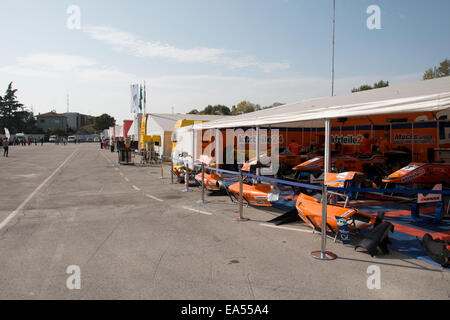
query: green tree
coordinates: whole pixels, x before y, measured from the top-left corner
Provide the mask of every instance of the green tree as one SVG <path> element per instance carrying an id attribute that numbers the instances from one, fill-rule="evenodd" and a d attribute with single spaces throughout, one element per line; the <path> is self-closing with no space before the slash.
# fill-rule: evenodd
<path id="1" fill-rule="evenodd" d="M 379 88 L 388 87 L 389 85 L 389 81 L 385 81 L 381 80 L 379 82 L 375 83 L 373 87 L 374 89 Z"/>
<path id="2" fill-rule="evenodd" d="M 365 84 L 361 86 L 358 88 L 354 88 L 352 89 L 352 93 L 363 91 L 380 88 L 387 87 L 389 86 L 389 81 L 386 81 L 380 80 L 373 85 L 373 87 L 369 85 Z"/>
<path id="3" fill-rule="evenodd" d="M 23 104 L 18 101 L 16 95 L 17 89 L 13 89 L 12 82 L 10 82 L 8 86 L 4 96 L 0 98 L 0 127 L 3 132 L 3 128 L 8 128 L 11 133 L 27 132 L 31 132 L 36 129 L 36 122 L 33 116 L 33 113 L 25 109 Z"/>
<path id="4" fill-rule="evenodd" d="M 216 105 L 214 106 L 208 106 L 209 110 L 208 108 L 209 113 L 204 113 L 205 114 L 218 115 L 230 115 L 231 113 L 231 111 L 227 106 L 223 105 Z M 203 113 L 201 112 L 202 115 Z M 205 110 L 206 112 L 206 109 Z"/>
<path id="5" fill-rule="evenodd" d="M 439 67 L 434 67 L 427 70 L 425 72 L 423 76 L 423 80 L 427 80 L 437 78 L 445 77 L 450 75 L 450 61 L 449 59 L 445 59 L 440 63 Z"/>
<path id="6" fill-rule="evenodd" d="M 109 115 L 105 113 L 100 116 L 94 118 L 93 125 L 93 129 L 97 131 L 102 131 L 109 128 L 110 127 L 115 125 L 115 119 Z"/>
<path id="7" fill-rule="evenodd" d="M 370 85 L 364 84 L 366 85 L 363 85 L 358 88 L 354 88 L 352 89 L 352 93 L 357 92 L 369 90 L 373 89 Z"/>
<path id="8" fill-rule="evenodd" d="M 92 134 L 97 133 L 102 130 L 100 130 L 95 128 L 95 124 L 91 124 L 83 126 L 78 130 L 78 133 L 85 133 Z M 115 124 L 111 125 L 112 126 Z"/>
<path id="9" fill-rule="evenodd" d="M 211 115 L 231 115 L 231 111 L 227 106 L 223 105 L 217 105 L 213 106 L 211 105 L 206 106 L 203 110 L 199 111 L 196 109 L 191 110 L 188 114 L 192 114 Z"/>
<path id="10" fill-rule="evenodd" d="M 423 75 L 422 79 L 425 80 L 433 79 L 437 78 L 448 77 L 450 74 L 450 59 L 446 59 L 440 63 L 438 67 L 434 67 L 427 70 L 425 72 Z"/>
<path id="11" fill-rule="evenodd" d="M 245 101 L 241 101 L 232 111 L 232 115 L 236 115 L 253 112 L 257 109 L 256 108 L 255 104 L 252 103 L 244 100 Z"/>
<path id="12" fill-rule="evenodd" d="M 192 110 L 187 114 L 199 114 L 199 111 L 196 109 L 194 109 Z"/>
<path id="13" fill-rule="evenodd" d="M 436 77 L 436 68 L 431 68 L 427 70 L 426 70 L 423 76 L 423 80 L 427 80 L 432 79 Z"/>
<path id="14" fill-rule="evenodd" d="M 438 66 L 438 71 L 439 77 L 444 77 L 449 76 L 450 72 L 450 60 L 446 59 L 445 60 L 441 62 L 439 68 Z"/>

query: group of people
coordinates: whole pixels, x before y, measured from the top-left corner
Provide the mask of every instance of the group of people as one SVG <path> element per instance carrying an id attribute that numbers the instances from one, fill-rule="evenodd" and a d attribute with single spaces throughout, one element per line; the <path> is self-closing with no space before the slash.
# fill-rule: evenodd
<path id="1" fill-rule="evenodd" d="M 39 143 L 38 142 L 43 146 L 44 142 L 44 138 L 36 139 L 36 138 L 32 140 L 31 138 L 27 139 L 28 140 L 22 139 L 13 138 L 12 140 L 5 137 L 5 138 L 0 137 L 0 145 L 3 149 L 3 155 L 4 157 L 8 157 L 9 153 L 9 146 L 11 145 L 15 146 L 20 145 L 24 146 L 28 145 L 29 146 L 34 142 L 35 146 Z"/>
<path id="2" fill-rule="evenodd" d="M 38 139 L 34 138 L 35 139 L 29 138 L 27 139 L 23 138 L 19 138 L 15 137 L 15 138 L 9 141 L 10 145 L 14 145 L 15 146 L 20 145 L 24 146 L 28 145 L 28 146 L 32 144 L 33 142 L 36 146 L 37 145 L 39 141 L 42 145 L 44 141 L 44 139 L 42 138 Z"/>

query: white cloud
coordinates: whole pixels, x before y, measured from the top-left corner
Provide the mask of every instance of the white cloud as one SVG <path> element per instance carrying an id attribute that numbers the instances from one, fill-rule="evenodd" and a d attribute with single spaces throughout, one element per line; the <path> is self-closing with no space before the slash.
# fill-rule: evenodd
<path id="1" fill-rule="evenodd" d="M 108 66 L 104 66 L 91 59 L 77 56 L 50 54 L 32 54 L 17 58 L 17 65 L 0 68 L 0 83 L 7 83 L 13 79 L 15 87 L 19 89 L 18 96 L 21 102 L 28 106 L 33 106 L 36 112 L 46 112 L 54 108 L 59 112 L 66 111 L 66 93 L 70 92 L 71 110 L 94 115 L 109 113 L 119 120 L 129 119 L 130 84 L 144 79 L 142 77 Z M 158 77 L 145 77 L 148 90 L 148 112 L 171 112 L 171 108 L 175 106 L 175 112 L 185 113 L 194 108 L 203 108 L 209 104 L 224 104 L 230 107 L 244 100 L 249 100 L 262 106 L 270 105 L 275 102 L 287 103 L 330 95 L 331 87 L 330 79 L 326 77 L 314 77 L 306 76 L 269 78 L 225 76 L 200 74 L 196 75 L 162 76 Z M 384 75 L 359 76 L 348 78 L 337 78 L 335 84 L 336 94 L 349 94 L 353 88 L 366 83 L 373 84 L 381 79 L 389 80 L 392 85 L 420 80 L 421 74 L 416 73 L 392 77 Z"/>
<path id="2" fill-rule="evenodd" d="M 18 76 L 41 78 L 66 78 L 85 83 L 89 83 L 99 85 L 110 85 L 115 83 L 119 84 L 128 83 L 135 81 L 136 77 L 129 73 L 123 72 L 111 67 L 99 65 L 96 61 L 85 57 L 75 55 L 43 53 L 36 53 L 23 56 L 17 58 L 17 65 L 1 67 L 0 71 L 11 75 Z"/>
<path id="3" fill-rule="evenodd" d="M 90 59 L 83 57 L 74 55 L 60 54 L 40 53 L 35 54 L 31 54 L 17 58 L 19 65 L 24 66 L 37 66 L 49 68 L 54 70 L 63 71 L 69 71 L 77 68 L 84 67 L 88 67 L 92 66 L 96 64 L 96 62 Z"/>
<path id="4" fill-rule="evenodd" d="M 124 51 L 138 57 L 157 57 L 171 59 L 181 62 L 198 63 L 221 63 L 232 69 L 252 67 L 255 67 L 267 73 L 279 70 L 284 70 L 291 66 L 285 62 L 261 62 L 252 57 L 246 57 L 236 56 L 237 51 L 217 48 L 201 48 L 184 49 L 175 47 L 171 45 L 152 41 L 144 41 L 131 33 L 117 30 L 111 27 L 103 26 L 91 26 L 81 29 L 85 32 L 93 39 L 102 41 L 112 46 L 115 50 Z"/>

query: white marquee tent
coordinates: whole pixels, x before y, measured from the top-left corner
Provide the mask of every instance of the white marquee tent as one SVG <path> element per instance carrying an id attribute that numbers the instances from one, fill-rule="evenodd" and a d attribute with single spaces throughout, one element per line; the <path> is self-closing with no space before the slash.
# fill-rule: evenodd
<path id="1" fill-rule="evenodd" d="M 421 112 L 437 112 L 450 109 L 450 77 L 423 81 L 342 95 L 308 100 L 250 113 L 195 125 L 194 129 L 210 129 L 256 127 L 256 137 L 257 145 L 256 156 L 259 160 L 259 127 L 264 126 L 295 127 L 325 127 L 325 166 L 324 170 L 325 176 L 330 170 L 330 146 L 331 124 L 332 119 L 343 117 L 370 116 L 376 115 Z M 327 215 L 327 201 L 322 201 L 322 229 L 326 228 L 325 223 Z M 325 253 L 326 233 L 322 233 L 322 257 Z M 327 199 L 327 188 L 323 186 L 323 198 Z"/>
<path id="2" fill-rule="evenodd" d="M 205 129 L 262 126 L 269 125 L 285 127 L 324 127 L 325 119 L 332 119 L 344 117 L 369 116 L 373 115 L 430 111 L 436 112 L 450 108 L 450 77 L 441 78 L 394 86 L 337 96 L 306 100 L 259 111 L 225 118 L 201 124 L 195 125 L 195 129 Z"/>

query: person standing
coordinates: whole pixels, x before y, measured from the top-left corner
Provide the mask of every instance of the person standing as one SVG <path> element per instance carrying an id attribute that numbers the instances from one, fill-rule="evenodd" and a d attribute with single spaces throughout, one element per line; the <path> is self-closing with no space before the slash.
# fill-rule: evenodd
<path id="1" fill-rule="evenodd" d="M 293 154 L 299 154 L 301 147 L 294 139 L 292 139 L 290 144 L 288 146 L 288 150 Z"/>
<path id="2" fill-rule="evenodd" d="M 387 153 L 388 152 L 392 149 L 392 146 L 390 142 L 390 134 L 389 132 L 385 132 L 383 137 L 379 144 L 379 151 L 383 154 Z"/>
<path id="3" fill-rule="evenodd" d="M 364 133 L 363 137 L 364 137 L 360 145 L 360 151 L 361 155 L 370 155 L 372 152 L 372 140 L 370 139 L 369 138 L 370 135 L 368 133 Z"/>
<path id="4" fill-rule="evenodd" d="M 3 152 L 4 157 L 8 157 L 9 151 L 9 146 L 8 139 L 6 139 L 3 141 L 3 145 L 4 153 Z"/>

